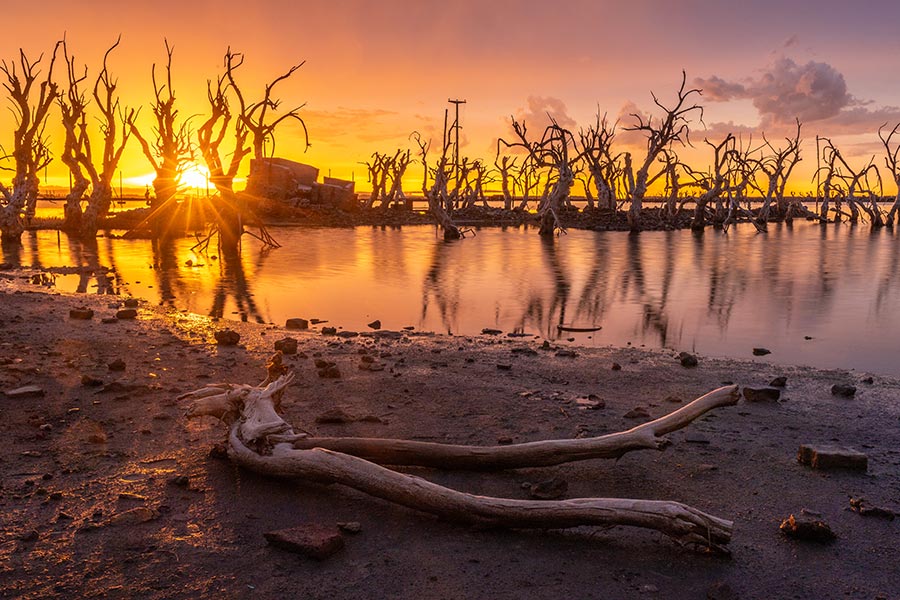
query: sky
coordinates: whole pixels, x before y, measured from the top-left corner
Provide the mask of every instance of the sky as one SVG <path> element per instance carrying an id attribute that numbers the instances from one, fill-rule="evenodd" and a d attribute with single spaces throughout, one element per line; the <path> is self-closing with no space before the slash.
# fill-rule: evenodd
<path id="1" fill-rule="evenodd" d="M 529 131 L 540 131 L 547 123 L 547 112 L 567 127 L 587 126 L 598 110 L 620 119 L 622 127 L 634 122 L 629 113 L 653 114 L 652 90 L 664 105 L 672 99 L 685 70 L 689 84 L 703 89 L 704 121 L 691 123 L 695 149 L 685 151 L 691 165 L 702 167 L 711 159 L 703 137 L 716 141 L 729 132 L 757 140 L 763 131 L 775 141 L 790 133 L 795 117 L 803 121 L 804 159 L 796 173 L 801 188 L 815 169 L 815 135 L 830 136 L 850 161 L 863 167 L 872 156 L 882 165 L 878 126 L 900 122 L 900 87 L 895 78 L 900 54 L 900 3 L 888 0 L 834 1 L 639 0 L 479 1 L 340 0 L 178 1 L 45 0 L 39 3 L 17 3 L 4 9 L 5 36 L 0 36 L 0 59 L 15 60 L 21 47 L 31 59 L 51 52 L 54 42 L 65 35 L 71 54 L 95 76 L 105 51 L 121 33 L 122 44 L 110 58 L 110 70 L 118 77 L 123 103 L 141 109 L 142 130 L 150 129 L 151 65 L 165 61 L 164 38 L 174 47 L 174 88 L 183 117 L 206 113 L 206 81 L 220 73 L 223 53 L 229 47 L 247 57 L 238 79 L 248 97 L 258 96 L 264 84 L 303 60 L 305 64 L 276 90 L 284 108 L 300 106 L 312 146 L 304 152 L 301 129 L 289 123 L 276 133 L 276 154 L 319 166 L 323 175 L 356 179 L 365 190 L 366 162 L 373 153 L 416 147 L 408 138 L 413 130 L 439 141 L 448 98 L 466 99 L 461 108 L 462 154 L 493 161 L 497 138 L 510 135 L 510 116 L 525 120 Z M 134 143 L 122 158 L 125 181 L 136 181 L 152 171 Z M 0 113 L 0 143 L 6 148 L 12 144 L 12 121 L 8 111 Z M 48 183 L 62 184 L 68 180 L 65 167 L 57 160 L 47 170 Z M 48 129 L 57 155 L 61 149 L 62 133 L 53 122 Z M 640 141 L 624 133 L 620 143 Z"/>

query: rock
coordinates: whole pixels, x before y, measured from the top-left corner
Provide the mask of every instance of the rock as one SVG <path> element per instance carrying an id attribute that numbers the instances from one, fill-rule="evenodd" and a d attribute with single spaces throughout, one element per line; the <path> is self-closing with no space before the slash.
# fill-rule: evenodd
<path id="1" fill-rule="evenodd" d="M 843 469 L 867 472 L 867 455 L 863 453 L 850 448 L 826 445 L 810 445 L 804 444 L 799 447 L 797 459 L 801 464 L 807 465 L 815 469 L 827 470 L 834 469 Z"/>
<path id="2" fill-rule="evenodd" d="M 101 379 L 85 374 L 81 378 L 81 385 L 87 387 L 101 387 L 104 383 Z"/>
<path id="3" fill-rule="evenodd" d="M 341 378 L 341 374 L 337 366 L 329 366 L 318 371 L 318 375 L 320 378 L 333 379 L 337 379 Z"/>
<path id="4" fill-rule="evenodd" d="M 605 407 L 605 400 L 594 394 L 589 394 L 585 397 L 576 398 L 576 404 L 579 408 L 587 410 L 597 410 Z"/>
<path id="5" fill-rule="evenodd" d="M 121 320 L 134 319 L 137 317 L 137 310 L 132 308 L 127 308 L 119 310 L 116 314 L 116 318 Z"/>
<path id="6" fill-rule="evenodd" d="M 317 369 L 322 369 L 330 367 L 335 366 L 335 363 L 320 358 L 314 359 L 314 364 Z"/>
<path id="7" fill-rule="evenodd" d="M 185 488 L 189 487 L 190 481 L 189 477 L 184 475 L 179 475 L 172 477 L 169 481 L 170 484 L 179 487 Z"/>
<path id="8" fill-rule="evenodd" d="M 25 542 L 29 542 L 36 541 L 39 537 L 39 533 L 35 530 L 30 530 L 17 536 L 19 540 Z"/>
<path id="9" fill-rule="evenodd" d="M 339 529 L 333 526 L 310 523 L 291 528 L 264 533 L 264 537 L 270 545 L 318 560 L 323 560 L 336 553 L 344 547 L 344 541 Z"/>
<path id="10" fill-rule="evenodd" d="M 240 334 L 230 329 L 217 331 L 213 334 L 217 344 L 223 346 L 232 346 L 237 345 L 240 340 Z"/>
<path id="11" fill-rule="evenodd" d="M 556 477 L 551 479 L 531 484 L 528 491 L 531 498 L 543 500 L 551 500 L 560 498 L 567 492 L 568 488 L 567 481 L 561 478 Z"/>
<path id="12" fill-rule="evenodd" d="M 488 328 L 484 328 L 481 333 L 485 335 L 499 335 L 503 333 L 502 330 Z"/>
<path id="13" fill-rule="evenodd" d="M 374 372 L 379 372 L 384 370 L 385 368 L 384 364 L 380 363 L 362 361 L 358 366 L 359 370 Z"/>
<path id="14" fill-rule="evenodd" d="M 575 358 L 579 355 L 575 352 L 576 351 L 563 349 L 564 350 L 558 350 L 554 355 L 558 357 Z"/>
<path id="15" fill-rule="evenodd" d="M 121 525 L 130 525 L 148 522 L 159 517 L 159 512 L 150 508 L 141 506 L 113 515 L 107 520 L 105 524 L 114 526 Z"/>
<path id="16" fill-rule="evenodd" d="M 123 304 L 125 308 L 137 308 L 139 304 L 138 300 L 134 298 L 130 298 L 125 300 Z"/>
<path id="17" fill-rule="evenodd" d="M 669 403 L 678 404 L 682 403 L 683 399 L 677 396 L 671 395 L 665 398 L 664 401 Z"/>
<path id="18" fill-rule="evenodd" d="M 44 396 L 45 392 L 40 386 L 34 385 L 28 385 L 10 390 L 7 390 L 3 393 L 8 397 L 17 398 Z"/>
<path id="19" fill-rule="evenodd" d="M 655 585 L 651 584 L 645 584 L 640 587 L 639 592 L 643 594 L 648 593 L 652 594 L 659 592 L 659 588 Z"/>
<path id="20" fill-rule="evenodd" d="M 274 349 L 277 351 L 281 351 L 285 355 L 292 355 L 297 353 L 298 346 L 298 342 L 295 338 L 285 337 L 284 339 L 278 340 L 274 343 Z"/>
<path id="21" fill-rule="evenodd" d="M 336 333 L 337 336 L 341 338 L 351 338 L 358 337 L 359 333 L 355 331 L 341 331 Z"/>
<path id="22" fill-rule="evenodd" d="M 613 362 L 611 368 L 611 370 L 615 371 L 619 371 L 622 370 L 622 366 L 618 363 L 617 362 Z"/>
<path id="23" fill-rule="evenodd" d="M 851 510 L 863 516 L 868 516 L 882 518 L 893 521 L 896 515 L 895 511 L 881 507 L 872 507 L 864 505 L 865 501 L 863 498 L 851 498 L 850 501 Z"/>
<path id="24" fill-rule="evenodd" d="M 623 418 L 631 419 L 646 418 L 650 416 L 648 411 L 644 408 L 639 406 L 635 407 L 623 415 Z"/>
<path id="25" fill-rule="evenodd" d="M 377 319 L 367 325 L 370 328 L 374 330 L 380 330 L 382 326 L 382 325 L 381 321 Z"/>
<path id="26" fill-rule="evenodd" d="M 362 532 L 362 527 L 360 523 L 355 521 L 350 522 L 340 522 L 337 524 L 339 529 L 344 532 L 355 534 Z"/>
<path id="27" fill-rule="evenodd" d="M 706 596 L 707 600 L 739 600 L 738 596 L 727 582 L 716 582 L 708 588 Z"/>
<path id="28" fill-rule="evenodd" d="M 513 443 L 513 439 L 511 437 L 507 436 L 501 436 L 497 438 L 497 444 L 500 445 L 509 445 Z"/>
<path id="29" fill-rule="evenodd" d="M 702 434 L 698 433 L 687 433 L 685 436 L 685 441 L 688 443 L 699 444 L 703 444 L 705 445 L 710 444 L 710 439 L 706 436 Z"/>
<path id="30" fill-rule="evenodd" d="M 868 385 L 873 385 L 874 383 L 874 378 L 870 376 L 867 377 L 861 380 L 861 383 Z"/>
<path id="31" fill-rule="evenodd" d="M 754 356 L 764 356 L 772 353 L 769 349 L 758 347 L 757 348 L 753 348 L 752 352 Z"/>
<path id="32" fill-rule="evenodd" d="M 354 418 L 347 413 L 343 409 L 335 408 L 327 411 L 321 414 L 314 419 L 317 424 L 341 424 L 353 422 Z"/>
<path id="33" fill-rule="evenodd" d="M 850 385 L 846 384 L 834 384 L 831 389 L 831 394 L 837 396 L 848 398 L 854 397 L 857 390 L 855 386 Z"/>
<path id="34" fill-rule="evenodd" d="M 497 364 L 496 367 L 499 370 L 509 371 L 513 368 L 511 364 Z"/>
<path id="35" fill-rule="evenodd" d="M 777 402 L 780 398 L 781 392 L 777 389 L 769 387 L 763 388 L 756 388 L 744 387 L 742 391 L 744 398 L 749 402 Z"/>
<path id="36" fill-rule="evenodd" d="M 787 379 L 783 376 L 778 376 L 780 377 L 776 377 L 770 381 L 769 386 L 772 387 L 782 388 L 786 386 Z"/>
<path id="37" fill-rule="evenodd" d="M 515 355 L 534 356 L 538 355 L 537 351 L 531 348 L 512 348 L 511 353 Z"/>
<path id="38" fill-rule="evenodd" d="M 696 356 L 686 352 L 681 352 L 678 356 L 680 363 L 683 367 L 689 368 L 698 367 L 698 360 Z"/>
<path id="39" fill-rule="evenodd" d="M 305 319 L 301 318 L 291 318 L 286 320 L 285 328 L 293 330 L 304 330 L 308 329 L 309 325 L 309 321 Z"/>
<path id="40" fill-rule="evenodd" d="M 324 335 L 336 335 L 338 330 L 334 327 L 323 327 L 320 332 Z"/>
<path id="41" fill-rule="evenodd" d="M 835 539 L 836 536 L 828 524 L 820 519 L 814 517 L 803 515 L 797 517 L 792 514 L 780 524 L 780 530 L 789 537 L 802 540 L 821 542 L 829 542 Z"/>
<path id="42" fill-rule="evenodd" d="M 119 358 L 112 361 L 107 366 L 110 371 L 124 371 L 126 368 L 126 364 L 123 359 Z"/>
<path id="43" fill-rule="evenodd" d="M 83 307 L 72 309 L 69 312 L 69 318 L 77 320 L 89 320 L 93 318 L 94 314 L 93 310 Z"/>

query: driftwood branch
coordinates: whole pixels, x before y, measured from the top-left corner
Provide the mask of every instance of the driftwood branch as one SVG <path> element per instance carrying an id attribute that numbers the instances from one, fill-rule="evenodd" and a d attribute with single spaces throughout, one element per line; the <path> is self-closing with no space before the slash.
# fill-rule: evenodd
<path id="1" fill-rule="evenodd" d="M 380 466 L 374 462 L 447 468 L 492 469 L 543 466 L 593 458 L 616 458 L 631 450 L 663 447 L 663 436 L 681 428 L 716 407 L 737 403 L 737 385 L 715 390 L 672 413 L 627 431 L 591 439 L 553 440 L 498 447 L 455 446 L 398 440 L 381 440 L 341 438 L 312 438 L 296 431 L 279 416 L 280 396 L 293 379 L 293 374 L 270 366 L 268 376 L 261 386 L 214 384 L 180 396 L 193 402 L 188 411 L 188 417 L 215 416 L 229 424 L 228 450 L 230 458 L 241 466 L 266 475 L 341 484 L 398 504 L 458 522 L 487 524 L 518 528 L 563 528 L 587 525 L 629 525 L 657 530 L 680 541 L 723 551 L 731 535 L 732 523 L 677 502 L 610 498 L 587 498 L 558 501 L 531 501 L 477 496 L 453 490 Z"/>

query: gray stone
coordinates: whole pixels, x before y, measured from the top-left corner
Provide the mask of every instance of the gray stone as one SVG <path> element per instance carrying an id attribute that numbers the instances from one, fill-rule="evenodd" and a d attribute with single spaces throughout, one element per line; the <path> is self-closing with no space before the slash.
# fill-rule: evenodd
<path id="1" fill-rule="evenodd" d="M 9 390 L 4 392 L 7 397 L 16 398 L 29 397 L 42 396 L 46 393 L 40 386 L 34 385 L 29 385 Z"/>
<path id="2" fill-rule="evenodd" d="M 678 356 L 680 363 L 683 367 L 690 368 L 697 367 L 699 363 L 697 357 L 689 353 L 685 352 L 681 352 Z"/>
<path id="3" fill-rule="evenodd" d="M 761 388 L 756 388 L 744 387 L 742 391 L 744 398 L 749 402 L 775 402 L 779 400 L 781 394 L 780 390 L 771 387 Z"/>
<path id="4" fill-rule="evenodd" d="M 854 397 L 857 390 L 855 386 L 850 385 L 846 384 L 834 384 L 831 389 L 831 394 L 837 396 L 848 398 Z"/>
<path id="5" fill-rule="evenodd" d="M 867 455 L 851 448 L 827 445 L 811 445 L 805 444 L 800 446 L 797 457 L 798 461 L 815 469 L 827 470 L 834 469 L 843 469 L 861 471 L 867 471 Z"/>
<path id="6" fill-rule="evenodd" d="M 93 310 L 83 307 L 72 309 L 69 311 L 69 315 L 70 319 L 81 320 L 89 320 L 93 318 L 94 314 Z"/>
<path id="7" fill-rule="evenodd" d="M 297 353 L 298 342 L 295 338 L 287 337 L 276 341 L 274 344 L 274 349 L 281 352 L 286 355 L 292 355 Z"/>
<path id="8" fill-rule="evenodd" d="M 340 531 L 334 526 L 312 523 L 291 528 L 264 533 L 264 537 L 270 545 L 286 550 L 304 555 L 317 560 L 322 560 L 336 553 L 344 547 L 344 541 Z"/>
<path id="9" fill-rule="evenodd" d="M 237 345 L 240 340 L 240 334 L 230 329 L 218 331 L 214 332 L 214 337 L 218 345 L 225 346 L 232 346 Z"/>
<path id="10" fill-rule="evenodd" d="M 771 380 L 769 384 L 770 387 L 775 387 L 782 388 L 786 386 L 787 379 L 783 376 L 779 376 Z"/>
<path id="11" fill-rule="evenodd" d="M 287 320 L 285 326 L 287 329 L 300 330 L 304 330 L 308 329 L 309 325 L 309 321 L 305 319 L 299 318 L 291 318 Z"/>

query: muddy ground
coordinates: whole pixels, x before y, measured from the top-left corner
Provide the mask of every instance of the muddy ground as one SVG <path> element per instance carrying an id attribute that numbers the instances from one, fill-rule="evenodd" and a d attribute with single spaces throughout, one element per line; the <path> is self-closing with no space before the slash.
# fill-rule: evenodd
<path id="1" fill-rule="evenodd" d="M 38 385 L 43 395 L 0 398 L 0 596 L 14 598 L 97 597 L 122 598 L 900 598 L 900 521 L 850 511 L 850 499 L 863 497 L 870 506 L 900 510 L 900 380 L 865 373 L 776 367 L 749 356 L 746 362 L 700 357 L 697 368 L 683 368 L 673 353 L 627 348 L 575 349 L 576 357 L 541 349 L 542 338 L 448 337 L 410 331 L 382 337 L 337 337 L 270 326 L 217 322 L 191 314 L 161 312 L 142 303 L 134 320 L 113 319 L 122 298 L 62 295 L 25 283 L 16 272 L 0 282 L 0 391 Z M 662 534 L 626 527 L 533 531 L 470 528 L 453 524 L 340 487 L 268 479 L 240 470 L 210 451 L 224 436 L 224 426 L 210 418 L 189 422 L 177 395 L 215 381 L 258 383 L 274 342 L 288 335 L 298 338 L 300 354 L 285 358 L 300 377 L 285 395 L 286 421 L 315 434 L 374 436 L 478 444 L 598 435 L 628 428 L 661 415 L 726 382 L 763 387 L 778 375 L 788 379 L 780 401 L 723 407 L 671 436 L 667 450 L 633 452 L 616 461 L 595 460 L 555 467 L 490 473 L 409 470 L 427 479 L 476 494 L 528 498 L 525 484 L 561 477 L 569 485 L 564 498 L 607 496 L 678 500 L 735 522 L 730 558 L 680 546 Z M 306 523 L 332 524 L 358 521 L 361 531 L 344 534 L 345 548 L 321 562 L 269 546 L 263 533 Z M 840 443 L 868 454 L 868 473 L 813 470 L 796 462 L 800 443 Z M 804 509 L 822 516 L 838 536 L 826 544 L 788 539 L 778 529 L 783 519 Z M 218 347 L 212 335 L 229 326 L 241 333 L 239 346 Z M 313 363 L 317 357 L 337 363 L 340 379 L 320 378 Z M 338 407 L 350 417 L 341 423 L 317 423 L 315 418 Z M 850 399 L 830 394 L 833 384 L 854 384 L 859 391 Z M 383 371 L 360 370 L 362 351 L 386 366 Z M 95 311 L 91 320 L 70 319 L 69 310 L 83 305 Z M 634 407 L 643 407 L 649 417 L 624 418 Z M 125 370 L 109 370 L 118 358 Z M 588 410 L 599 398 L 606 406 Z"/>

